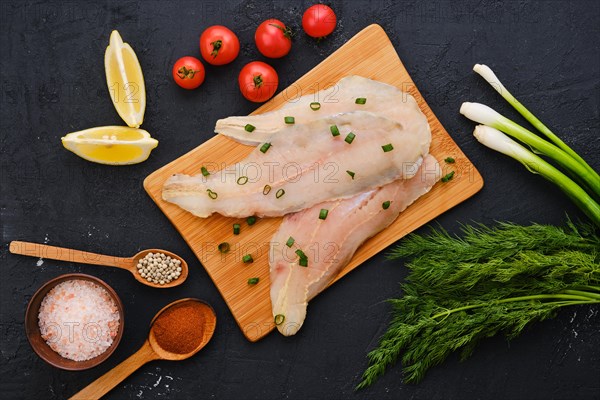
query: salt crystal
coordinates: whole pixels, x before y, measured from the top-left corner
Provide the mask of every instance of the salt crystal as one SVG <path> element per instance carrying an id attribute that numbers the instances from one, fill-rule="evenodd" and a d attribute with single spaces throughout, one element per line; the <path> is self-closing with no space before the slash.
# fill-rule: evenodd
<path id="1" fill-rule="evenodd" d="M 106 290 L 93 282 L 82 280 L 70 280 L 56 285 L 44 298 L 41 304 L 38 317 L 40 330 L 42 337 L 51 348 L 63 357 L 77 361 L 89 360 L 105 352 L 111 345 L 119 329 L 119 314 L 117 306 Z"/>

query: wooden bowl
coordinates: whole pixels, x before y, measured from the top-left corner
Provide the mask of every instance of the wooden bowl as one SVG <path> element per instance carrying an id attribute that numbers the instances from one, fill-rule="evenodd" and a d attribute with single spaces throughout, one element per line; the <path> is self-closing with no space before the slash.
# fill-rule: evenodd
<path id="1" fill-rule="evenodd" d="M 51 365 L 58 368 L 66 370 L 84 370 L 97 366 L 107 359 L 114 351 L 121 340 L 124 328 L 124 312 L 122 302 L 114 290 L 105 282 L 93 276 L 77 273 L 70 273 L 55 278 L 49 281 L 39 288 L 29 301 L 25 316 L 25 329 L 27 337 L 32 348 L 38 356 Z M 38 316 L 41 304 L 47 293 L 58 284 L 67 281 L 75 279 L 89 281 L 94 283 L 104 288 L 116 304 L 119 314 L 119 327 L 117 334 L 109 348 L 103 353 L 91 359 L 83 361 L 76 361 L 69 359 L 63 357 L 53 350 L 50 347 L 41 336 L 38 320 Z"/>

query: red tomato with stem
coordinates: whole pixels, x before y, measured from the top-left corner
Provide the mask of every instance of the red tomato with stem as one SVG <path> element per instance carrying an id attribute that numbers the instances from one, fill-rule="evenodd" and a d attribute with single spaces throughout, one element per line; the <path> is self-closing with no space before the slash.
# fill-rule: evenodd
<path id="1" fill-rule="evenodd" d="M 337 21 L 336 15 L 330 7 L 322 4 L 317 4 L 308 8 L 303 15 L 302 20 L 302 25 L 305 32 L 310 36 L 316 38 L 322 38 L 332 33 L 335 28 Z"/>
<path id="2" fill-rule="evenodd" d="M 187 89 L 194 89 L 200 86 L 203 82 L 205 78 L 205 69 L 201 61 L 194 57 L 186 56 L 177 60 L 173 66 L 172 73 L 174 81 L 181 87 Z"/>
<path id="3" fill-rule="evenodd" d="M 240 90 L 245 98 L 253 102 L 264 102 L 271 98 L 277 90 L 278 84 L 278 75 L 274 68 L 264 62 L 254 61 L 245 65 L 240 72 L 238 79 Z"/>
<path id="4" fill-rule="evenodd" d="M 269 19 L 259 25 L 255 33 L 255 43 L 260 53 L 269 58 L 280 58 L 288 54 L 291 48 L 292 44 L 291 40 L 292 32 L 289 27 L 286 27 L 284 23 L 276 19 Z"/>
<path id="5" fill-rule="evenodd" d="M 216 25 L 208 28 L 200 35 L 200 51 L 202 56 L 209 64 L 216 65 L 224 65 L 230 63 L 238 56 L 240 48 L 240 43 L 238 38 L 233 31 L 224 26 Z"/>

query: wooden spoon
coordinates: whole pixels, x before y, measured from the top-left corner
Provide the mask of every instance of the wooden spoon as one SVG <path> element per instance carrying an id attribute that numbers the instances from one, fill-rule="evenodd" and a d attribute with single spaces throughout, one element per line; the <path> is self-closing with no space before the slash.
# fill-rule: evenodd
<path id="1" fill-rule="evenodd" d="M 141 251 L 132 257 L 126 258 L 104 255 L 77 250 L 46 245 L 43 244 L 19 241 L 11 241 L 9 251 L 14 254 L 58 260 L 79 263 L 98 265 L 120 268 L 127 270 L 133 274 L 136 280 L 148 286 L 159 288 L 168 288 L 180 285 L 185 281 L 188 275 L 188 266 L 185 260 L 179 256 L 169 251 L 158 249 L 149 249 Z M 181 261 L 181 275 L 177 278 L 168 283 L 162 285 L 148 281 L 139 274 L 137 270 L 137 264 L 140 259 L 146 256 L 149 252 L 156 253 L 163 253 L 173 258 Z"/>
<path id="2" fill-rule="evenodd" d="M 144 364 L 150 361 L 159 359 L 176 361 L 186 359 L 194 355 L 206 345 L 212 337 L 216 326 L 216 316 L 211 306 L 201 300 L 192 298 L 186 298 L 171 303 L 159 311 L 153 319 L 151 325 L 149 336 L 140 349 L 131 356 L 95 381 L 70 398 L 70 400 L 83 400 L 98 399 L 103 396 Z M 159 315 L 172 306 L 190 301 L 198 302 L 202 305 L 203 319 L 203 337 L 199 345 L 189 353 L 183 354 L 172 353 L 162 349 L 158 343 L 154 334 L 153 325 Z"/>

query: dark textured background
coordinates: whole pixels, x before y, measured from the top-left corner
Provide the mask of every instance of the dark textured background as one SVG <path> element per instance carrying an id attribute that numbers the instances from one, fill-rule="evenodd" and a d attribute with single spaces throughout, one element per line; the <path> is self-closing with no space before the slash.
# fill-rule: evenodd
<path id="1" fill-rule="evenodd" d="M 598 170 L 600 166 L 599 113 L 600 60 L 599 1 L 331 1 L 339 19 L 337 31 L 319 44 L 300 32 L 301 13 L 312 1 L 116 1 L 95 2 L 1 2 L 1 216 L 1 392 L 4 398 L 67 398 L 133 353 L 143 343 L 151 317 L 166 303 L 190 295 L 205 299 L 215 307 L 219 320 L 214 340 L 198 355 L 184 362 L 156 362 L 146 365 L 108 395 L 112 399 L 192 398 L 305 399 L 319 398 L 586 399 L 600 398 L 600 318 L 597 307 L 566 308 L 556 319 L 534 325 L 512 343 L 499 336 L 483 342 L 470 360 L 460 364 L 455 356 L 431 371 L 420 385 L 404 386 L 398 367 L 392 369 L 370 389 L 354 394 L 353 389 L 366 365 L 366 355 L 387 327 L 389 306 L 383 301 L 399 294 L 398 284 L 407 274 L 401 262 L 389 262 L 380 253 L 311 303 L 308 319 L 299 334 L 289 339 L 273 333 L 257 344 L 245 340 L 220 295 L 186 244 L 141 188 L 146 175 L 209 139 L 217 117 L 249 113 L 257 106 L 242 99 L 236 84 L 238 70 L 249 60 L 261 59 L 252 40 L 255 28 L 264 18 L 277 17 L 298 31 L 290 56 L 272 62 L 281 76 L 281 89 L 298 78 L 370 23 L 382 24 L 422 93 L 445 127 L 481 172 L 486 182 L 482 192 L 436 219 L 440 225 L 456 233 L 460 223 L 505 221 L 563 224 L 566 212 L 575 219 L 581 215 L 556 188 L 526 171 L 520 165 L 479 145 L 472 137 L 473 124 L 458 115 L 462 101 L 480 101 L 521 120 L 485 82 L 470 70 L 476 62 L 490 65 L 513 93 Z M 64 372 L 47 365 L 32 352 L 24 335 L 23 318 L 26 303 L 37 288 L 53 276 L 76 271 L 93 274 L 107 281 L 120 295 L 126 309 L 126 328 L 119 348 L 104 365 L 84 372 Z M 65 133 L 101 125 L 122 124 L 108 97 L 102 56 L 113 28 L 135 49 L 145 73 L 148 101 L 144 126 L 161 144 L 143 164 L 119 168 L 90 163 L 61 148 L 60 139 Z M 139 285 L 127 272 L 46 260 L 38 267 L 35 259 L 7 254 L 7 243 L 15 238 L 129 257 L 144 248 L 160 247 L 174 251 L 189 261 L 192 273 L 183 287 L 161 291 Z M 182 55 L 198 55 L 198 37 L 204 28 L 215 23 L 228 25 L 239 35 L 243 51 L 233 64 L 222 68 L 207 67 L 207 80 L 199 90 L 188 92 L 176 87 L 169 76 L 172 63 Z"/>

